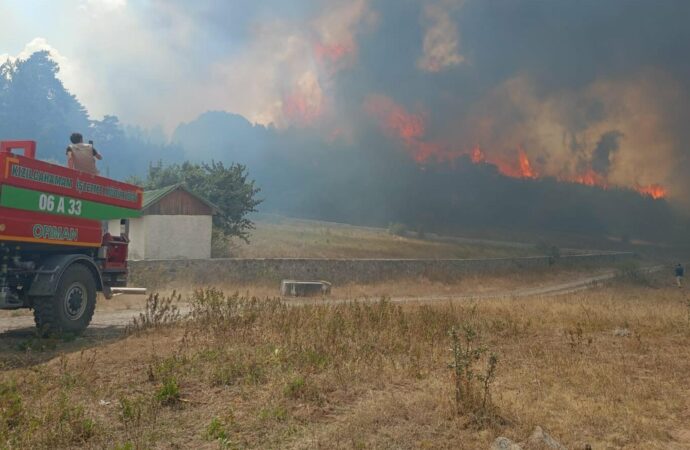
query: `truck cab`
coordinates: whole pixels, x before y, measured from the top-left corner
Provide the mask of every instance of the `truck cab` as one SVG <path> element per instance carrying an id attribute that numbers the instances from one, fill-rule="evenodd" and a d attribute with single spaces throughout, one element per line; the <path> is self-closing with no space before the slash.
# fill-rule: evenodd
<path id="1" fill-rule="evenodd" d="M 33 308 L 36 326 L 44 333 L 81 333 L 91 321 L 99 291 L 107 299 L 118 293 L 144 293 L 145 289 L 127 289 L 127 256 L 129 239 L 125 230 L 105 230 L 103 224 L 115 219 L 126 221 L 141 214 L 143 191 L 136 186 L 38 160 L 36 156 L 36 143 L 32 141 L 2 141 L 0 145 L 0 309 Z"/>

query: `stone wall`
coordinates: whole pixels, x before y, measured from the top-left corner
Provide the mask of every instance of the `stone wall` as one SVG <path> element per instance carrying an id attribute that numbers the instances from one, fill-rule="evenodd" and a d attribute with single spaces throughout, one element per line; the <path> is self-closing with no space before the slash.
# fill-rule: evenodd
<path id="1" fill-rule="evenodd" d="M 278 283 L 284 279 L 311 280 L 325 280 L 334 284 L 379 282 L 403 278 L 427 278 L 433 280 L 448 281 L 472 274 L 523 271 L 542 269 L 555 265 L 564 267 L 607 266 L 622 260 L 634 258 L 634 253 L 594 253 L 564 256 L 556 260 L 548 257 L 531 257 L 488 259 L 442 259 L 438 260 L 424 259 L 230 259 L 130 261 L 130 286 L 154 288 L 170 285 L 187 284 L 197 285 L 267 283 Z"/>

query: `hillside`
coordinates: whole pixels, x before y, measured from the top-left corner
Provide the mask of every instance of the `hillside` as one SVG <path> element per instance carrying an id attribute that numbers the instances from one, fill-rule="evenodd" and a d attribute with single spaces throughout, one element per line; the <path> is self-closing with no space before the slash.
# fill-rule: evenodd
<path id="1" fill-rule="evenodd" d="M 257 228 L 252 232 L 250 244 L 234 243 L 231 250 L 231 256 L 246 258 L 279 258 L 283 257 L 298 258 L 489 258 L 536 255 L 540 253 L 536 247 L 528 244 L 515 244 L 507 242 L 493 242 L 485 240 L 469 240 L 455 242 L 426 239 L 415 237 L 393 235 L 387 229 L 363 227 L 327 222 L 297 219 L 273 215 L 259 215 L 255 223 Z"/>

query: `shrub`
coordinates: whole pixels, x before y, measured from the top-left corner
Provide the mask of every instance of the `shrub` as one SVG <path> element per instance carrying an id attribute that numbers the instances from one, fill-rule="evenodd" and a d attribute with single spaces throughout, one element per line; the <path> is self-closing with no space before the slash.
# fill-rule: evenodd
<path id="1" fill-rule="evenodd" d="M 127 326 L 125 331 L 129 334 L 146 330 L 152 328 L 156 328 L 173 324 L 180 320 L 181 316 L 177 303 L 181 300 L 181 295 L 174 291 L 170 297 L 162 297 L 157 293 L 149 295 L 145 305 L 144 312 L 140 314 L 138 318 L 134 318 L 131 323 Z"/>
<path id="2" fill-rule="evenodd" d="M 476 425 L 483 426 L 497 418 L 490 397 L 490 387 L 495 378 L 498 357 L 493 353 L 488 356 L 485 372 L 478 372 L 475 367 L 487 350 L 486 347 L 476 345 L 477 333 L 471 325 L 465 324 L 460 328 L 454 327 L 449 331 L 453 360 L 448 366 L 453 369 L 456 413 L 461 414 L 469 414 Z"/>
<path id="3" fill-rule="evenodd" d="M 221 419 L 215 416 L 211 421 L 206 430 L 204 437 L 208 440 L 219 440 L 228 441 L 228 433 L 225 428 L 225 425 Z"/>
<path id="4" fill-rule="evenodd" d="M 171 377 L 164 380 L 163 385 L 159 389 L 156 394 L 156 400 L 160 403 L 165 406 L 172 406 L 178 404 L 180 400 L 180 390 L 177 381 Z"/>

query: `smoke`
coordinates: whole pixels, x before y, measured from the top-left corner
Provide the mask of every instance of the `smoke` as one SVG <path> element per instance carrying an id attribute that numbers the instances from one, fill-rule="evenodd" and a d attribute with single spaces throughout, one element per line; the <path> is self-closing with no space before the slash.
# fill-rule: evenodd
<path id="1" fill-rule="evenodd" d="M 451 10 L 459 6 L 456 1 L 447 0 L 439 2 L 427 4 L 424 9 L 424 21 L 427 25 L 423 41 L 423 54 L 418 62 L 419 68 L 429 72 L 438 72 L 449 67 L 456 66 L 463 62 L 464 58 L 459 52 L 459 34 L 458 27 L 451 17 Z"/>
<path id="2" fill-rule="evenodd" d="M 493 90 L 473 108 L 459 133 L 454 133 L 449 137 L 454 142 L 462 142 L 466 149 L 478 144 L 490 158 L 511 159 L 517 152 L 517 146 L 521 146 L 540 173 L 561 179 L 576 181 L 591 169 L 606 180 L 600 183 L 632 188 L 655 184 L 674 185 L 673 169 L 683 161 L 684 149 L 679 145 L 678 134 L 672 127 L 674 111 L 668 107 L 686 99 L 682 87 L 665 73 L 654 71 L 645 71 L 634 76 L 621 79 L 602 79 L 575 89 L 561 89 L 544 94 L 540 93 L 535 83 L 527 75 L 508 80 Z"/>
<path id="3" fill-rule="evenodd" d="M 615 153 L 619 148 L 619 142 L 623 135 L 623 134 L 616 130 L 604 133 L 596 145 L 592 156 L 591 167 L 595 172 L 606 175 L 609 173 L 610 167 Z"/>
<path id="4" fill-rule="evenodd" d="M 62 7 L 45 6 L 48 15 L 63 10 L 59 24 L 47 20 L 30 33 L 44 37 L 40 44 L 61 60 L 63 81 L 95 115 L 115 113 L 125 122 L 149 126 L 161 124 L 169 134 L 182 122 L 190 123 L 206 111 L 227 111 L 282 133 L 302 136 L 311 147 L 294 145 L 295 159 L 335 146 L 346 155 L 368 145 L 363 157 L 373 158 L 386 156 L 391 167 L 404 161 L 423 167 L 438 165 L 452 169 L 466 159 L 481 167 L 487 164 L 506 176 L 601 186 L 604 190 L 622 187 L 680 202 L 690 199 L 690 130 L 685 123 L 690 115 L 690 29 L 687 25 L 690 3 L 682 0 L 621 2 L 611 1 L 558 2 L 458 0 L 297 0 L 290 2 L 152 0 L 145 2 L 118 0 L 68 0 Z M 32 29 L 33 24 L 21 21 L 18 6 L 1 6 L 0 30 Z M 194 157 L 218 156 L 218 149 L 194 148 Z M 16 54 L 20 49 L 0 48 L 0 53 Z"/>

